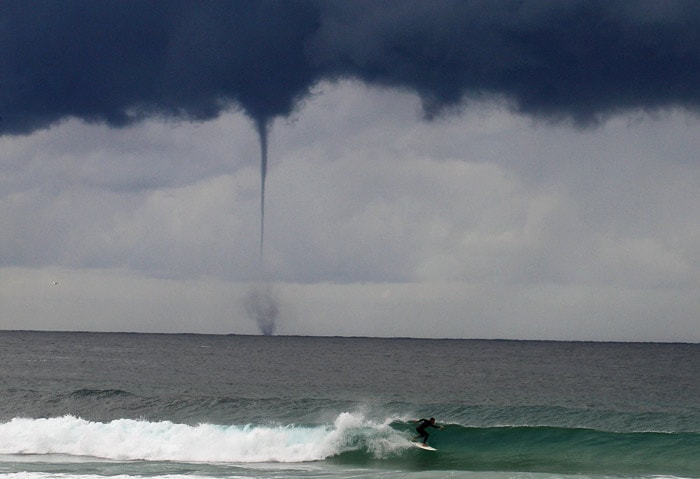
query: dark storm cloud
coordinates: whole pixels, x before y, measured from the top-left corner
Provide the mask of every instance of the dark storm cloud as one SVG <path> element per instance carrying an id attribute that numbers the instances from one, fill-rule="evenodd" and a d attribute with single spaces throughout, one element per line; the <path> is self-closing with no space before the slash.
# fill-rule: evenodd
<path id="1" fill-rule="evenodd" d="M 367 83 L 415 91 L 422 99 L 427 117 L 476 97 L 504 97 L 515 111 L 556 120 L 568 118 L 585 125 L 620 111 L 680 106 L 695 111 L 700 102 L 700 3 L 693 1 L 482 1 L 235 1 L 231 2 L 125 1 L 71 1 L 53 2 L 20 0 L 0 2 L 0 131 L 8 134 L 28 133 L 70 116 L 120 126 L 152 115 L 207 120 L 236 105 L 259 123 L 288 114 L 319 80 L 353 78 Z"/>
<path id="2" fill-rule="evenodd" d="M 235 102 L 256 119 L 287 114 L 316 78 L 304 55 L 304 43 L 317 27 L 315 13 L 308 4 L 285 2 L 218 2 L 130 1 L 108 2 L 90 0 L 53 2 L 37 1 L 1 2 L 0 7 L 0 112 L 3 132 L 27 133 L 69 116 L 121 126 L 145 117 L 155 115 L 211 119 Z"/>
<path id="3" fill-rule="evenodd" d="M 368 82 L 409 89 L 420 93 L 428 114 L 459 103 L 465 96 L 504 95 L 517 111 L 554 118 L 571 117 L 584 124 L 604 114 L 632 108 L 654 108 L 676 104 L 696 109 L 700 99 L 700 5 L 696 2 L 601 2 L 575 1 L 398 2 L 357 4 L 348 2 L 333 10 L 314 41 L 311 51 L 324 62 L 326 70 L 360 78 Z"/>

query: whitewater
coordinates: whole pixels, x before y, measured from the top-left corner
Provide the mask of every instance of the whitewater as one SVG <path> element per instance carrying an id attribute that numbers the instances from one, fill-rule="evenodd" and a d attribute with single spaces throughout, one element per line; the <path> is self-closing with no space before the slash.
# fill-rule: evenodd
<path id="1" fill-rule="evenodd" d="M 700 346 L 689 344 L 644 344 L 229 336 L 0 332 L 0 479 L 96 479 L 261 477 L 510 478 L 700 478 Z M 425 452 L 411 445 L 415 425 L 411 420 L 434 415 L 446 429 L 428 431 L 436 452 Z"/>
<path id="2" fill-rule="evenodd" d="M 388 426 L 367 422 L 357 415 L 342 412 L 331 426 L 256 426 L 252 425 L 232 426 L 201 424 L 193 426 L 166 421 L 152 422 L 129 419 L 119 419 L 107 423 L 93 422 L 72 416 L 41 419 L 16 418 L 0 426 L 0 437 L 4 438 L 1 445 L 0 454 L 45 455 L 61 455 L 120 461 L 179 461 L 200 463 L 213 462 L 247 463 L 278 462 L 294 463 L 322 460 L 358 448 L 360 444 L 378 458 L 384 457 L 389 453 L 411 447 L 409 440 L 403 435 Z"/>

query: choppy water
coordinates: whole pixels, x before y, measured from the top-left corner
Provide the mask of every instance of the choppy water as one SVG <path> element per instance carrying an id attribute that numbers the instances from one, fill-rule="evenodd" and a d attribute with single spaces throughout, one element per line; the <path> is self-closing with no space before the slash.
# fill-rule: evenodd
<path id="1" fill-rule="evenodd" d="M 700 477 L 700 345 L 284 337 L 0 332 L 0 479 L 190 478 L 239 477 L 454 477 L 479 478 L 622 477 Z M 433 415 L 447 428 L 430 431 L 435 453 L 412 447 L 413 424 L 409 420 Z"/>

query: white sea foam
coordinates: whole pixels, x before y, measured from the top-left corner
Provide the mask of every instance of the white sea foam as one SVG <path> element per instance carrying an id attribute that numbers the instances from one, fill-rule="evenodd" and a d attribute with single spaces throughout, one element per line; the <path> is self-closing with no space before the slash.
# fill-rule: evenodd
<path id="1" fill-rule="evenodd" d="M 385 424 L 368 421 L 360 414 L 341 413 L 331 425 L 302 426 L 298 425 L 278 426 L 227 426 L 208 424 L 193 425 L 178 424 L 167 421 L 156 422 L 128 419 L 120 419 L 105 423 L 89 421 L 72 416 L 38 419 L 16 418 L 0 424 L 0 454 L 25 454 L 38 455 L 57 454 L 119 460 L 244 463 L 267 462 L 301 462 L 321 460 L 348 451 L 364 448 L 377 458 L 408 447 L 408 439 Z"/>
<path id="2" fill-rule="evenodd" d="M 371 469 L 334 470 L 285 469 L 281 470 L 270 468 L 259 469 L 251 468 L 232 473 L 228 471 L 225 476 L 229 479 L 266 478 L 277 479 L 281 477 L 290 478 L 333 477 L 339 479 L 357 479 L 381 477 L 385 479 L 424 479 L 452 477 L 458 477 L 464 479 L 561 479 L 562 474 L 492 471 L 419 471 L 415 472 L 390 470 L 379 471 Z M 65 473 L 25 472 L 4 474 L 0 473 L 0 479 L 105 479 L 104 475 Z M 163 475 L 147 476 L 151 479 L 219 479 L 219 475 L 214 476 L 183 474 L 165 474 Z M 566 476 L 570 479 L 611 479 L 611 476 L 601 475 L 571 474 Z M 634 475 L 627 479 L 685 479 L 677 476 L 638 476 Z M 144 479 L 141 475 L 136 476 L 124 474 L 110 476 L 110 479 Z"/>

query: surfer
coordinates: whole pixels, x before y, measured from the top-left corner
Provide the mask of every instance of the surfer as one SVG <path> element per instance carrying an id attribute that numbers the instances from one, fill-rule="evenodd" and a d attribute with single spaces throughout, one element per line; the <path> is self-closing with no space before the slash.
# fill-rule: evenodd
<path id="1" fill-rule="evenodd" d="M 428 432 L 426 430 L 427 428 L 432 427 L 438 429 L 443 429 L 443 426 L 437 425 L 435 423 L 435 418 L 431 417 L 430 419 L 422 419 L 411 421 L 420 424 L 416 427 L 416 431 L 418 434 L 418 436 L 414 437 L 414 441 L 420 438 L 423 438 L 423 444 L 427 444 L 427 440 L 429 436 Z"/>

